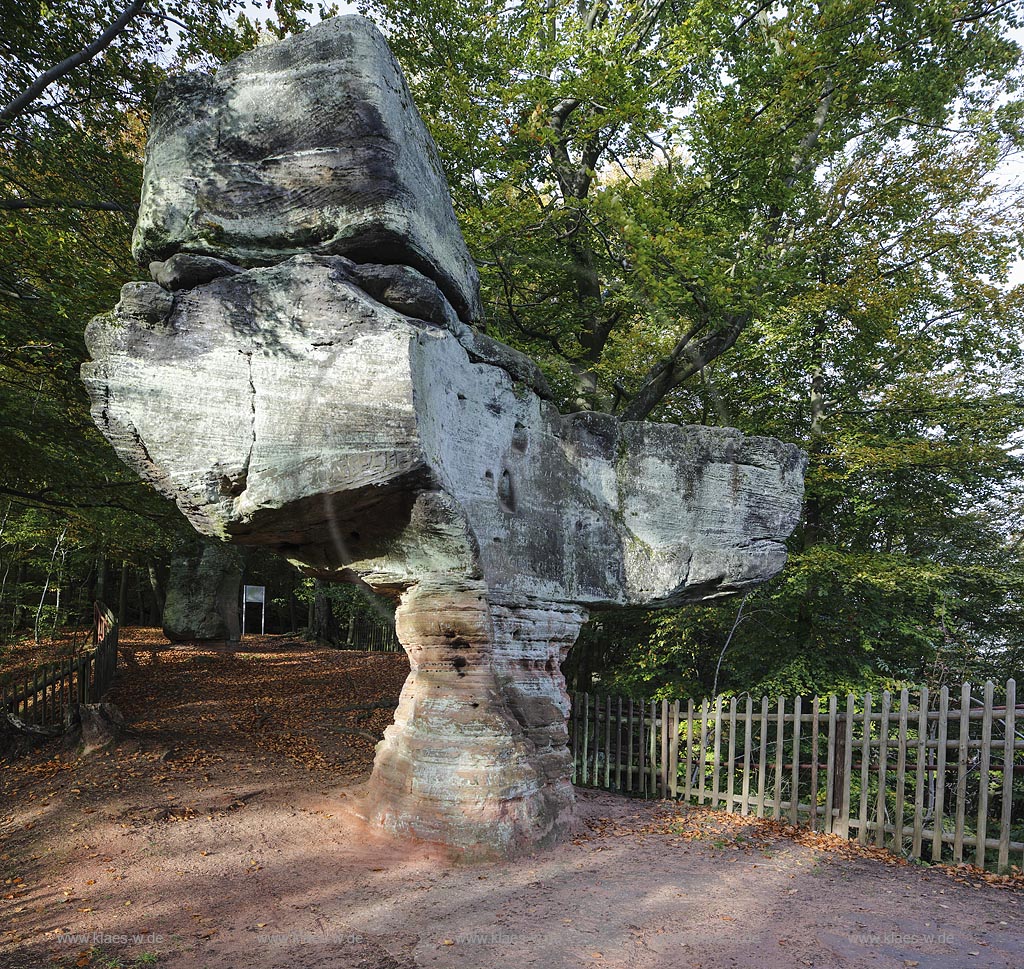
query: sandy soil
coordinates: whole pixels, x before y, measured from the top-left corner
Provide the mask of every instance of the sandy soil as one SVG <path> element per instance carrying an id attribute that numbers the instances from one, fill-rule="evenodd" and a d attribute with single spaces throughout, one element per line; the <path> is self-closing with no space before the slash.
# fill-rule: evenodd
<path id="1" fill-rule="evenodd" d="M 346 810 L 371 765 L 373 738 L 389 722 L 390 711 L 344 711 L 344 706 L 396 696 L 407 669 L 404 656 L 321 651 L 267 636 L 252 653 L 158 647 L 155 639 L 130 646 L 115 697 L 133 728 L 114 750 L 80 759 L 48 750 L 0 768 L 0 967 L 7 969 L 78 966 L 237 969 L 376 969 L 606 966 L 633 969 L 688 967 L 1006 967 L 1024 967 L 1024 894 L 970 876 L 856 855 L 852 848 L 721 813 L 580 791 L 580 836 L 553 850 L 503 865 L 452 865 L 436 850 L 370 838 Z"/>

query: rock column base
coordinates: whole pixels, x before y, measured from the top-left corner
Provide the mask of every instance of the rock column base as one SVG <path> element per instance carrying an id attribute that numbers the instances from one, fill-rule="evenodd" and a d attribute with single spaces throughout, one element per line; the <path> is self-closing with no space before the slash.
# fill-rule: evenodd
<path id="1" fill-rule="evenodd" d="M 442 582 L 422 581 L 405 593 L 396 614 L 396 629 L 412 665 L 394 719 L 377 749 L 374 767 L 361 813 L 369 823 L 390 832 L 444 845 L 467 859 L 509 857 L 556 843 L 573 828 L 575 817 L 567 723 L 569 702 L 560 665 L 587 615 L 579 606 L 510 605 L 492 601 L 483 585 L 467 581 L 455 585 L 449 576 Z"/>

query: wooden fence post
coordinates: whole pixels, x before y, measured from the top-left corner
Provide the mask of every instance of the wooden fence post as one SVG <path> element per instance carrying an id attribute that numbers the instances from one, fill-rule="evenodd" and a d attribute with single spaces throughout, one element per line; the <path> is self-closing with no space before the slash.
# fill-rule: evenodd
<path id="1" fill-rule="evenodd" d="M 887 770 L 888 748 L 888 731 L 891 706 L 891 694 L 887 690 L 883 691 L 880 715 L 879 741 L 878 788 L 877 794 L 875 843 L 879 846 L 885 846 L 885 824 L 887 808 Z"/>
<path id="2" fill-rule="evenodd" d="M 611 697 L 604 697 L 604 789 L 607 790 L 611 785 Z"/>
<path id="3" fill-rule="evenodd" d="M 799 818 L 800 751 L 802 699 L 798 694 L 794 699 L 792 742 L 793 757 L 791 779 L 791 792 L 789 817 L 792 825 L 798 825 Z"/>
<path id="4" fill-rule="evenodd" d="M 588 764 L 589 742 L 589 694 L 584 691 L 583 698 L 582 744 L 582 755 L 581 759 L 582 777 L 582 783 L 585 787 L 588 782 Z"/>
<path id="5" fill-rule="evenodd" d="M 997 864 L 997 869 L 1001 874 L 1009 868 L 1009 850 L 1014 769 L 1015 725 L 1015 709 L 1016 703 L 1015 680 L 1011 678 L 1006 683 L 1005 706 L 1001 816 L 1000 833 Z"/>
<path id="6" fill-rule="evenodd" d="M 666 799 L 669 795 L 669 767 L 670 763 L 668 714 L 669 708 L 668 701 L 663 699 L 661 703 L 661 771 L 660 775 L 661 797 Z"/>
<path id="7" fill-rule="evenodd" d="M 670 764 L 671 789 L 670 794 L 673 799 L 678 799 L 679 746 L 680 716 L 680 703 L 678 699 L 673 702 L 673 708 L 671 735 Z"/>
<path id="8" fill-rule="evenodd" d="M 969 766 L 968 760 L 969 754 L 971 683 L 963 683 L 962 688 L 957 747 L 958 751 L 953 860 L 955 865 L 963 862 L 963 849 L 966 803 L 967 778 Z"/>
<path id="9" fill-rule="evenodd" d="M 649 782 L 649 796 L 657 797 L 657 754 L 658 750 L 657 739 L 657 702 L 652 699 L 649 704 L 650 718 L 649 749 L 649 767 L 650 771 Z"/>
<path id="10" fill-rule="evenodd" d="M 706 763 L 707 745 L 708 699 L 706 698 L 702 701 L 701 712 L 700 751 L 697 758 L 699 763 L 698 802 L 702 807 L 705 803 L 706 795 Z"/>
<path id="11" fill-rule="evenodd" d="M 776 747 L 773 811 L 773 817 L 779 820 L 782 816 L 782 805 L 781 801 L 782 779 L 784 764 L 783 756 L 784 752 L 784 734 L 785 698 L 780 696 L 777 702 Z"/>
<path id="12" fill-rule="evenodd" d="M 616 725 L 615 786 L 618 791 L 622 791 L 622 722 L 623 720 L 622 697 L 617 698 L 616 717 Z"/>
<path id="13" fill-rule="evenodd" d="M 712 808 L 717 809 L 719 805 L 720 795 L 720 759 L 722 716 L 722 696 L 715 698 L 713 739 L 714 747 L 712 761 L 712 797 L 711 804 Z"/>
<path id="14" fill-rule="evenodd" d="M 837 698 L 834 694 L 829 697 L 828 722 L 828 733 L 826 761 L 826 787 L 825 806 L 822 829 L 826 833 L 832 833 L 835 825 L 834 818 L 834 811 L 836 807 L 836 786 L 841 758 L 839 754 L 837 739 L 838 720 L 837 715 Z"/>
<path id="15" fill-rule="evenodd" d="M 948 687 L 944 685 L 940 691 L 940 698 L 938 724 L 935 805 L 933 817 L 932 860 L 937 862 L 941 860 L 942 844 L 945 772 L 947 753 L 948 721 Z"/>
<path id="16" fill-rule="evenodd" d="M 757 786 L 756 815 L 759 819 L 765 816 L 765 791 L 767 780 L 767 743 L 769 719 L 768 712 L 769 701 L 767 696 L 762 696 L 761 706 L 759 740 L 758 780 Z"/>
<path id="17" fill-rule="evenodd" d="M 911 851 L 912 857 L 922 858 L 923 821 L 924 817 L 924 793 L 926 777 L 929 775 L 930 751 L 926 745 L 929 732 L 928 720 L 929 710 L 929 692 L 927 686 L 923 686 L 919 692 L 918 703 L 918 734 L 917 745 L 915 783 L 913 837 Z"/>
<path id="18" fill-rule="evenodd" d="M 989 775 L 991 763 L 992 719 L 994 685 L 990 679 L 984 684 L 984 703 L 979 772 L 979 793 L 976 832 L 975 866 L 985 868 L 989 783 Z"/>
<path id="19" fill-rule="evenodd" d="M 752 698 L 748 692 L 745 703 L 744 729 L 743 766 L 743 775 L 741 793 L 741 814 L 745 816 L 749 814 L 750 782 L 752 736 Z"/>
<path id="20" fill-rule="evenodd" d="M 736 744 L 737 698 L 734 694 L 730 701 L 729 718 L 729 739 L 728 748 L 727 781 L 726 810 L 731 812 L 735 810 L 735 787 L 734 776 L 736 760 Z"/>
<path id="21" fill-rule="evenodd" d="M 693 700 L 688 698 L 687 705 L 686 723 L 687 729 L 686 752 L 686 774 L 684 788 L 684 799 L 687 805 L 691 804 L 692 789 L 692 776 L 694 768 L 693 749 Z"/>
<path id="22" fill-rule="evenodd" d="M 812 715 L 810 777 L 810 794 L 809 801 L 810 813 L 809 822 L 811 831 L 817 831 L 818 781 L 819 708 L 820 704 L 819 697 L 815 696 L 812 702 Z"/>
<path id="23" fill-rule="evenodd" d="M 628 699 L 628 723 L 627 734 L 628 738 L 627 749 L 627 773 L 626 788 L 627 792 L 632 792 L 633 788 L 633 753 L 634 747 L 633 743 L 634 737 L 634 703 L 632 699 Z"/>
<path id="24" fill-rule="evenodd" d="M 858 835 L 857 839 L 859 843 L 867 843 L 868 827 L 868 814 L 870 779 L 871 743 L 871 726 L 872 694 L 869 692 L 865 694 L 862 720 L 863 726 L 861 745 L 861 765 L 860 778 L 861 786 L 858 819 Z"/>
<path id="25" fill-rule="evenodd" d="M 900 695 L 898 730 L 898 739 L 894 817 L 895 832 L 892 842 L 893 850 L 901 855 L 903 851 L 904 835 L 904 811 L 906 776 L 906 760 L 908 717 L 908 689 L 902 688 Z"/>

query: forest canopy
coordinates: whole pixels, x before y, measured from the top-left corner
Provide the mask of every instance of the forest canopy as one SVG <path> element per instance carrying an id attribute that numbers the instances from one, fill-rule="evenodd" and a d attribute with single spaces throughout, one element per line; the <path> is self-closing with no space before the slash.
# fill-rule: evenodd
<path id="1" fill-rule="evenodd" d="M 1021 3 L 976 0 L 796 2 L 521 2 L 426 0 L 410 6 L 378 0 L 358 4 L 387 33 L 441 154 L 463 230 L 480 271 L 489 332 L 535 356 L 567 410 L 598 409 L 626 419 L 727 425 L 797 443 L 810 455 L 805 513 L 783 574 L 745 600 L 660 613 L 606 616 L 592 623 L 567 668 L 577 687 L 594 683 L 640 696 L 701 696 L 711 691 L 813 693 L 903 681 L 934 683 L 1017 672 L 1024 652 L 1022 437 L 1024 422 L 1024 290 L 1010 282 L 1024 236 L 1020 180 L 1012 176 L 1022 146 Z M 159 607 L 160 570 L 189 532 L 179 514 L 122 467 L 92 424 L 78 374 L 87 319 L 112 305 L 123 282 L 145 275 L 129 257 L 149 107 L 161 78 L 186 69 L 210 70 L 244 50 L 300 30 L 333 10 L 302 0 L 135 2 L 0 0 L 0 454 L 0 638 L 22 634 L 43 602 L 57 624 L 53 587 L 69 586 L 64 605 L 81 604 L 127 563 L 148 615 Z M 281 571 L 279 596 L 291 596 L 294 580 Z"/>

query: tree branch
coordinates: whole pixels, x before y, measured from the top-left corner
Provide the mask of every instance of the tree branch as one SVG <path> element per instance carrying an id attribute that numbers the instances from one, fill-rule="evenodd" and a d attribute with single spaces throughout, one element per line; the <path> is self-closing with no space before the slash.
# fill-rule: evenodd
<path id="1" fill-rule="evenodd" d="M 700 371 L 710 362 L 733 346 L 752 318 L 749 312 L 730 314 L 726 326 L 705 335 L 695 345 L 691 345 L 694 336 L 708 325 L 706 321 L 688 332 L 679 342 L 670 354 L 652 367 L 638 392 L 623 411 L 622 421 L 643 421 L 667 393 Z"/>
<path id="2" fill-rule="evenodd" d="M 132 211 L 114 202 L 93 202 L 78 200 L 33 198 L 11 199 L 0 198 L 0 211 L 11 211 L 37 209 L 45 210 L 54 209 L 73 209 L 118 212 L 133 215 Z"/>
<path id="3" fill-rule="evenodd" d="M 128 25 L 142 10 L 148 0 L 132 0 L 122 13 L 89 45 L 59 63 L 42 74 L 19 95 L 0 109 L 0 122 L 10 122 L 53 83 L 68 74 L 82 64 L 91 60 L 105 49 Z"/>

